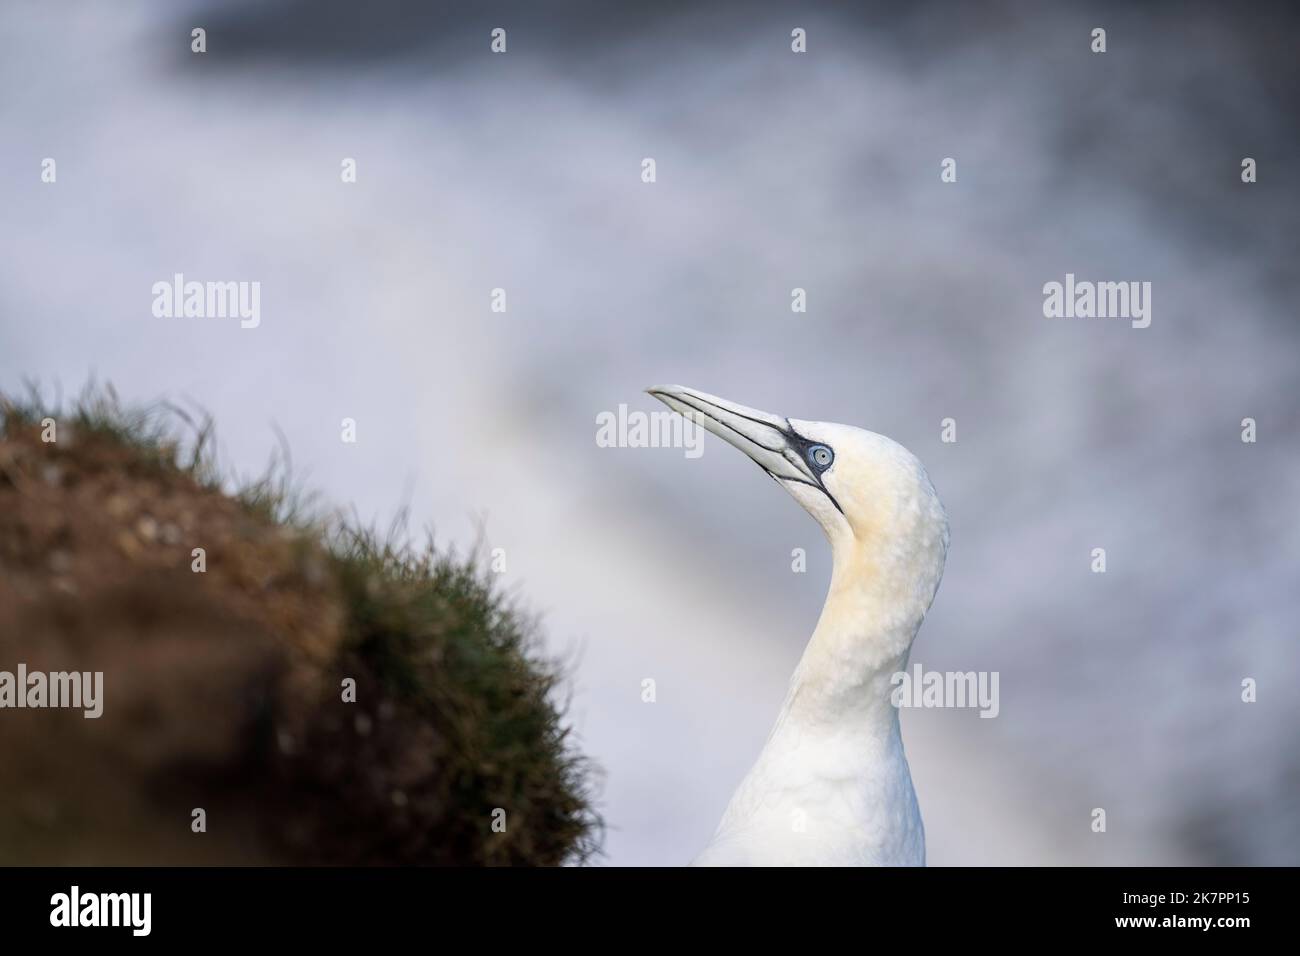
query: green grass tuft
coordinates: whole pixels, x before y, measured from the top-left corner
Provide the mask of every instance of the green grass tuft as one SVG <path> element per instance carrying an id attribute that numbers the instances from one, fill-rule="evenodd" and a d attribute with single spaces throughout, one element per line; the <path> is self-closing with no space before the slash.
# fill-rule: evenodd
<path id="1" fill-rule="evenodd" d="M 0 489 L 23 499 L 45 459 L 77 473 L 81 487 L 108 469 L 113 480 L 135 476 L 137 496 L 193 497 L 192 512 L 241 525 L 234 536 L 255 573 L 232 573 L 225 587 L 248 589 L 247 580 L 276 582 L 237 595 L 266 619 L 255 622 L 273 636 L 285 621 L 327 621 L 337 633 L 323 662 L 313 663 L 320 690 L 257 703 L 244 748 L 225 770 L 228 790 L 259 793 L 259 828 L 289 861 L 341 864 L 554 864 L 589 861 L 598 851 L 602 825 L 594 807 L 595 769 L 573 746 L 565 719 L 563 667 L 541 652 L 539 625 L 500 589 L 477 549 L 464 557 L 436 547 L 431 537 L 416 547 L 408 541 L 402 519 L 385 535 L 322 507 L 296 484 L 284 440 L 265 472 L 252 480 L 230 480 L 217 460 L 212 418 L 168 404 L 127 409 L 111 387 L 91 384 L 67 407 L 46 401 L 34 386 L 17 399 L 0 394 Z M 321 603 L 315 591 L 292 594 L 308 551 L 325 570 L 327 599 L 317 618 L 303 617 Z M 58 424 L 58 444 L 47 446 L 34 439 L 48 417 Z M 184 574 L 179 584 L 215 589 L 218 577 Z M 356 681 L 356 703 L 341 702 L 340 686 L 345 677 Z M 505 832 L 493 829 L 494 811 L 504 811 Z M 285 748 L 283 727 L 294 728 L 294 746 Z M 227 604 L 221 595 L 205 592 L 205 599 Z M 280 530 L 297 542 L 286 550 Z"/>

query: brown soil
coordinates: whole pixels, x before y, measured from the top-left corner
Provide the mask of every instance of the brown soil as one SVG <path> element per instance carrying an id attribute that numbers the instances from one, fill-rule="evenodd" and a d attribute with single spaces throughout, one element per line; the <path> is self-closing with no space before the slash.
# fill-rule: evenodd
<path id="1" fill-rule="evenodd" d="M 572 757 L 548 698 L 556 677 L 519 651 L 514 633 L 496 634 L 494 600 L 453 574 L 444 595 L 429 578 L 373 580 L 369 565 L 340 565 L 316 532 L 289 529 L 174 464 L 168 446 L 128 440 L 111 430 L 60 424 L 53 444 L 30 415 L 8 415 L 0 432 L 0 671 L 103 671 L 103 716 L 93 720 L 74 709 L 0 709 L 0 864 L 245 864 L 310 863 L 554 864 L 590 852 L 594 820 L 586 802 L 580 758 Z M 356 678 L 357 703 L 341 700 L 341 677 Z M 496 806 L 511 814 L 507 834 L 490 828 Z M 193 809 L 206 811 L 207 833 L 192 832 Z M 196 548 L 206 552 L 206 572 L 192 570 Z"/>
<path id="2" fill-rule="evenodd" d="M 303 716 L 322 695 L 324 670 L 341 642 L 341 612 L 321 553 L 310 540 L 251 515 L 234 500 L 198 484 L 188 473 L 141 458 L 138 450 L 96 433 L 77 435 L 69 425 L 48 445 L 34 426 L 0 438 L 0 668 L 13 672 L 20 660 L 32 671 L 103 671 L 104 715 L 90 720 L 77 710 L 0 710 L 0 762 L 7 772 L 0 793 L 0 853 L 6 863 L 138 863 L 263 862 L 277 857 L 258 830 L 252 792 L 237 787 L 239 763 L 250 761 L 249 744 L 269 723 L 286 746 L 303 733 Z M 207 811 L 209 834 L 191 832 L 191 810 L 198 806 Z M 206 550 L 206 573 L 192 571 L 194 548 Z"/>

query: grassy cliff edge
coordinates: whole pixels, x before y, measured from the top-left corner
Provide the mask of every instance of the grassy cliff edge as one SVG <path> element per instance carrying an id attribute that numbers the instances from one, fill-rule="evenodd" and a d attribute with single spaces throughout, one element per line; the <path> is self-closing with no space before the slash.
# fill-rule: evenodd
<path id="1" fill-rule="evenodd" d="M 109 388 L 97 388 L 66 409 L 46 407 L 38 394 L 0 398 L 0 672 L 103 672 L 103 716 L 87 720 L 79 709 L 4 709 L 0 751 L 7 783 L 0 793 L 0 864 L 322 863 L 327 864 L 542 865 L 587 861 L 597 850 L 601 825 L 592 803 L 595 771 L 573 746 L 559 699 L 562 671 L 539 651 L 537 625 L 498 589 L 481 561 L 374 532 L 306 505 L 281 468 L 232 490 L 218 473 L 208 427 L 170 408 L 127 409 Z"/>

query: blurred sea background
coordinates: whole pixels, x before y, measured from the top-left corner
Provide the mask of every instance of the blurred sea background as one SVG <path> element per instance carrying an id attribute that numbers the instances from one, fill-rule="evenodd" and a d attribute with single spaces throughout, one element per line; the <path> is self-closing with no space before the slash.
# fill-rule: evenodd
<path id="1" fill-rule="evenodd" d="M 505 548 L 509 586 L 542 615 L 553 651 L 573 661 L 571 713 L 583 748 L 603 766 L 607 864 L 681 864 L 701 849 L 766 736 L 824 596 L 830 554 L 812 520 L 738 454 L 709 437 L 698 461 L 677 450 L 597 448 L 598 412 L 657 408 L 644 386 L 675 381 L 787 416 L 852 423 L 893 436 L 925 461 L 953 522 L 947 575 L 911 655 L 928 669 L 1000 672 L 1000 711 L 904 711 L 904 735 L 935 864 L 1300 864 L 1300 554 L 1297 281 L 1298 8 L 1280 4 L 1173 3 L 824 5 L 553 2 L 419 5 L 386 0 L 5 3 L 0 21 L 0 388 L 15 390 L 25 377 L 74 394 L 92 374 L 132 401 L 193 400 L 215 416 L 224 459 L 243 474 L 259 472 L 283 430 L 299 474 L 328 498 L 384 525 L 403 503 L 444 542 Z M 197 280 L 261 282 L 261 327 L 241 330 L 238 320 L 154 318 L 151 287 L 178 272 Z M 1043 317 L 1043 286 L 1065 278 L 1152 282 L 1152 323 Z M 489 53 L 492 28 L 507 29 L 508 53 Z M 808 549 L 808 574 L 791 573 L 791 549 Z M 207 29 L 207 54 L 189 52 L 194 26 Z M 790 52 L 792 28 L 807 29 L 808 53 Z M 807 289 L 808 313 L 790 312 L 792 288 Z M 1258 443 L 1241 443 L 1242 418 L 1258 420 Z M 357 444 L 339 441 L 342 418 L 357 420 Z M 1258 160 L 1259 182 L 1240 182 L 1245 156 Z M 494 287 L 507 289 L 508 313 L 489 311 Z M 944 157 L 957 159 L 957 183 L 939 182 Z M 1107 52 L 1090 52 L 1092 28 L 1107 29 Z M 356 158 L 358 182 L 339 181 L 343 158 Z M 40 182 L 43 158 L 57 160 L 57 184 Z M 642 158 L 657 160 L 657 183 L 641 183 Z M 1090 572 L 1094 547 L 1107 549 L 1107 573 Z M 1245 677 L 1258 680 L 1258 703 L 1240 701 Z M 1107 810 L 1107 832 L 1090 832 L 1095 807 Z M 956 419 L 957 443 L 939 441 L 946 417 Z M 642 703 L 643 679 L 656 680 L 657 702 Z"/>

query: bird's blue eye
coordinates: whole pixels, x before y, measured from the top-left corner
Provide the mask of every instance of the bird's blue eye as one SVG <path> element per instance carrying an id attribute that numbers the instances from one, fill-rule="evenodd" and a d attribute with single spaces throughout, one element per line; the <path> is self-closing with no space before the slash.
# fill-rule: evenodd
<path id="1" fill-rule="evenodd" d="M 810 460 L 815 466 L 822 469 L 828 468 L 833 461 L 834 455 L 832 451 L 829 447 L 822 445 L 814 445 L 809 448 L 807 453 Z"/>

